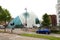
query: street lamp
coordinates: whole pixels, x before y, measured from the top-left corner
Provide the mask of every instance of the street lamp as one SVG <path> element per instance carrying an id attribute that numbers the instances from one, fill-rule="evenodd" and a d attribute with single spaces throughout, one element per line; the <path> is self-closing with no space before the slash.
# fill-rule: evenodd
<path id="1" fill-rule="evenodd" d="M 27 26 L 27 18 L 29 17 L 29 13 L 27 12 L 27 8 L 25 8 L 26 12 L 23 14 L 25 18 L 25 26 Z"/>

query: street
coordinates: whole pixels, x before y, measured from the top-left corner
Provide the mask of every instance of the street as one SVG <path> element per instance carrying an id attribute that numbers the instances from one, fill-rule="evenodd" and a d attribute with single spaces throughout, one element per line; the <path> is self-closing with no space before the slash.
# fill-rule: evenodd
<path id="1" fill-rule="evenodd" d="M 31 34 L 35 34 L 39 35 L 50 36 L 59 37 L 60 39 L 60 34 L 52 34 L 52 33 L 48 35 L 49 34 L 38 34 L 34 32 L 30 32 L 24 31 L 20 29 L 17 29 L 13 30 L 13 33 L 0 33 L 0 40 L 49 40 L 47 39 L 38 38 L 28 37 L 17 35 L 18 34 L 26 33 Z M 10 32 L 9 28 L 8 30 L 7 28 L 8 32 Z M 3 31 L 3 30 L 2 29 L 2 31 Z"/>
<path id="2" fill-rule="evenodd" d="M 4 33 L 0 33 L 0 40 L 46 40 L 48 39 L 37 38 L 29 37 L 21 36 L 14 34 Z"/>

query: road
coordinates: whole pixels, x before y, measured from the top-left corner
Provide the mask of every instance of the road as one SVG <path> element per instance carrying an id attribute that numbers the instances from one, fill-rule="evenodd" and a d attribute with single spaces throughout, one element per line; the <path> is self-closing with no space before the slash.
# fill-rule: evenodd
<path id="1" fill-rule="evenodd" d="M 15 34 L 4 33 L 0 33 L 0 40 L 46 40 L 48 39 L 37 38 L 29 37 L 21 36 L 17 35 L 17 34 L 24 33 L 35 34 L 37 33 L 31 32 L 29 32 L 23 31 L 19 29 L 15 29 L 13 32 L 13 33 L 17 33 Z M 39 35 L 52 36 L 56 37 L 60 37 L 60 34 L 48 34 L 50 35 L 46 34 L 38 34 Z"/>
<path id="2" fill-rule="evenodd" d="M 19 29 L 15 29 L 13 32 L 17 34 L 24 33 L 34 34 L 38 34 L 35 32 L 23 31 Z M 60 37 L 60 34 L 56 34 L 50 33 L 52 34 L 47 35 L 49 34 L 39 34 L 37 35 L 42 35 L 49 36 Z"/>
<path id="3" fill-rule="evenodd" d="M 29 37 L 21 36 L 14 34 L 4 33 L 0 33 L 0 40 L 46 40 L 48 39 L 37 38 Z"/>

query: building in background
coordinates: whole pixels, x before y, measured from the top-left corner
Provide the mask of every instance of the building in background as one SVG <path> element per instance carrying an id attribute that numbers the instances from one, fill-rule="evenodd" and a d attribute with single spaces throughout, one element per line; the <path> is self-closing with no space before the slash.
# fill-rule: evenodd
<path id="1" fill-rule="evenodd" d="M 40 27 L 40 22 L 38 18 L 35 14 L 31 12 L 27 12 L 27 8 L 26 10 L 25 8 L 26 12 L 23 13 L 12 20 L 11 21 L 8 26 L 9 28 L 13 28 L 17 25 L 24 25 L 24 27 L 31 28 L 36 27 Z"/>
<path id="2" fill-rule="evenodd" d="M 36 27 L 34 26 L 40 27 L 40 22 L 38 18 L 34 13 L 30 12 L 27 12 L 23 13 L 20 15 L 19 16 L 21 20 L 22 24 L 24 24 L 25 27 L 31 28 Z"/>
<path id="3" fill-rule="evenodd" d="M 14 28 L 18 25 L 22 25 L 21 19 L 20 19 L 18 15 L 16 18 L 12 19 L 8 25 L 8 28 Z"/>
<path id="4" fill-rule="evenodd" d="M 57 7 L 56 5 L 57 13 L 57 26 L 60 26 L 60 0 L 57 0 Z"/>
<path id="5" fill-rule="evenodd" d="M 51 26 L 57 26 L 57 16 L 55 15 L 49 15 Z"/>

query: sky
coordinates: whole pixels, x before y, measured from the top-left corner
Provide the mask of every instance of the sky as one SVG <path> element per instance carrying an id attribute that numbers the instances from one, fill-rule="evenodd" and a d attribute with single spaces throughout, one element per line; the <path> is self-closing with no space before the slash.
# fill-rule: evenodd
<path id="1" fill-rule="evenodd" d="M 57 0 L 0 0 L 0 6 L 2 6 L 4 8 L 8 9 L 11 14 L 11 16 L 15 18 L 16 17 L 21 14 L 25 12 L 25 10 L 23 9 L 27 8 L 27 11 L 30 12 L 34 13 L 40 20 L 42 20 L 42 16 L 46 13 L 50 15 L 57 14 L 56 12 L 56 8 Z"/>

